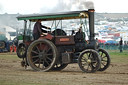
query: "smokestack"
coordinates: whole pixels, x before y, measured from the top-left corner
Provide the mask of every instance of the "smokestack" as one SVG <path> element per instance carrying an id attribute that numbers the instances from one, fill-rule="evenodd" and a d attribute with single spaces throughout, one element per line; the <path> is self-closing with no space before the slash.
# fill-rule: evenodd
<path id="1" fill-rule="evenodd" d="M 89 16 L 89 29 L 90 35 L 89 40 L 92 41 L 93 41 L 95 36 L 94 31 L 94 14 L 95 10 L 94 9 L 90 9 L 88 10 Z"/>

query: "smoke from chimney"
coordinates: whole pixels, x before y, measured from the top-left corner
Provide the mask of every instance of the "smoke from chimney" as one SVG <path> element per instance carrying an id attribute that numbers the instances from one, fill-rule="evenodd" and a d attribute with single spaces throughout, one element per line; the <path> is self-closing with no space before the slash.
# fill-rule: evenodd
<path id="1" fill-rule="evenodd" d="M 85 7 L 88 9 L 94 9 L 94 3 L 92 1 L 88 1 L 86 2 L 85 3 Z"/>
<path id="2" fill-rule="evenodd" d="M 3 8 L 1 4 L 0 5 L 0 13 L 1 13 Z"/>
<path id="3" fill-rule="evenodd" d="M 58 0 L 58 1 L 55 6 L 51 8 L 45 7 L 46 8 L 41 8 L 40 12 L 43 13 L 48 13 L 50 12 L 55 13 L 53 12 L 57 13 L 56 12 L 68 11 L 72 11 L 83 10 L 90 9 L 94 9 L 94 5 L 92 1 L 80 0 Z"/>
<path id="4" fill-rule="evenodd" d="M 74 0 L 71 1 L 72 5 L 72 9 L 75 10 L 81 10 L 90 9 L 94 9 L 94 5 L 92 1 L 81 0 L 77 0 L 73 1 Z"/>

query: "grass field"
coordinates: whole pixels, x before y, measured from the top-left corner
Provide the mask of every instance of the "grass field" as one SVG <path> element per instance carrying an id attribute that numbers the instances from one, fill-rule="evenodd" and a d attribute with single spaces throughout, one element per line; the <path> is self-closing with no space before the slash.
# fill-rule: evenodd
<path id="1" fill-rule="evenodd" d="M 102 72 L 90 73 L 83 73 L 79 68 L 77 64 L 71 64 L 67 66 L 64 70 L 56 72 L 36 72 L 34 71 L 29 67 L 26 69 L 20 66 L 21 59 L 19 59 L 15 53 L 0 53 L 0 85 L 128 85 L 128 51 L 124 51 L 123 53 L 120 53 L 119 50 L 108 50 L 108 52 L 110 55 L 111 59 L 111 63 L 110 67 L 106 70 Z"/>
<path id="2" fill-rule="evenodd" d="M 111 58 L 111 62 L 120 63 L 127 63 L 128 65 L 128 50 L 125 51 L 121 53 L 120 54 L 119 50 L 108 50 L 108 52 Z"/>

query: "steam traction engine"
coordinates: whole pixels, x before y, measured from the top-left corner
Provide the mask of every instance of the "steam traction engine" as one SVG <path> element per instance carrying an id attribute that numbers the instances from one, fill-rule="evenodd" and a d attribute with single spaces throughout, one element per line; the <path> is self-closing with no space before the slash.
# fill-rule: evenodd
<path id="1" fill-rule="evenodd" d="M 108 67 L 110 64 L 110 59 L 109 55 L 104 49 L 100 49 L 98 48 L 98 44 L 94 38 L 95 33 L 94 32 L 94 9 L 90 9 L 87 11 L 76 11 L 64 13 L 50 14 L 46 14 L 40 15 L 42 14 L 36 15 L 22 15 L 16 18 L 19 20 L 24 20 L 25 24 L 24 28 L 23 43 L 19 44 L 18 48 L 17 49 L 17 54 L 19 58 L 23 58 L 22 65 L 25 66 L 31 66 L 34 70 L 39 71 L 44 71 L 57 70 L 61 70 L 65 68 L 68 64 L 73 63 L 78 63 L 80 68 L 83 72 L 88 72 L 88 73 L 92 72 L 96 72 L 97 70 L 102 71 L 103 71 L 108 68 Z M 76 36 L 72 35 L 67 35 L 64 30 L 60 29 L 55 29 L 54 31 L 50 31 L 50 33 L 48 33 L 48 35 L 40 37 L 39 39 L 34 41 L 30 39 L 26 40 L 27 21 L 34 22 L 40 19 L 43 21 L 50 21 L 52 20 L 55 24 L 55 28 L 57 28 L 57 25 L 55 21 L 58 20 L 63 21 L 61 20 L 76 19 L 80 19 L 83 18 L 85 19 L 88 18 L 89 24 L 89 39 L 87 44 L 85 41 L 82 41 L 76 42 L 77 39 Z"/>

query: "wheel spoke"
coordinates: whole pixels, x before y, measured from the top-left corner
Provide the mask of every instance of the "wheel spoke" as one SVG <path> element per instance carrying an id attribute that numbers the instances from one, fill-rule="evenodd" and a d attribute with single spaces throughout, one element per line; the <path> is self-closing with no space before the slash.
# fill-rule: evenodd
<path id="1" fill-rule="evenodd" d="M 40 56 L 38 55 L 36 56 L 32 56 L 32 58 L 36 58 Z"/>
<path id="2" fill-rule="evenodd" d="M 101 61 L 107 62 L 107 60 L 103 60 Z"/>
<path id="3" fill-rule="evenodd" d="M 42 59 L 39 59 L 39 63 L 38 68 L 40 68 L 41 60 Z"/>
<path id="4" fill-rule="evenodd" d="M 45 54 L 47 56 L 52 55 L 54 54 Z"/>
<path id="5" fill-rule="evenodd" d="M 23 55 L 23 52 L 20 52 L 20 55 Z"/>
<path id="6" fill-rule="evenodd" d="M 87 65 L 87 63 L 83 63 L 82 66 L 85 67 L 83 66 Z"/>
<path id="7" fill-rule="evenodd" d="M 40 54 L 39 53 L 33 50 L 31 52 L 36 54 Z"/>
<path id="8" fill-rule="evenodd" d="M 42 68 L 45 68 L 44 63 L 44 59 L 42 62 Z"/>
<path id="9" fill-rule="evenodd" d="M 51 49 L 52 48 L 48 48 L 46 51 L 47 54 Z"/>
<path id="10" fill-rule="evenodd" d="M 23 54 L 25 52 L 21 50 L 20 53 Z"/>
<path id="11" fill-rule="evenodd" d="M 108 56 L 105 56 L 101 58 L 106 58 Z"/>
<path id="12" fill-rule="evenodd" d="M 45 62 L 48 64 L 46 65 L 50 65 L 46 59 Z"/>
<path id="13" fill-rule="evenodd" d="M 90 70 L 93 70 L 93 66 L 90 64 L 89 63 Z"/>
<path id="14" fill-rule="evenodd" d="M 88 63 L 87 70 L 88 72 L 89 70 L 89 65 Z"/>
<path id="15" fill-rule="evenodd" d="M 44 50 L 46 46 L 45 44 L 39 43 L 40 45 L 40 52 L 44 52 Z"/>
<path id="16" fill-rule="evenodd" d="M 39 62 L 39 58 L 37 59 L 33 62 L 35 64 L 38 60 Z"/>
<path id="17" fill-rule="evenodd" d="M 42 43 L 39 43 L 41 49 L 42 51 Z"/>
<path id="18" fill-rule="evenodd" d="M 98 61 L 94 60 L 91 60 L 92 63 L 96 63 Z"/>
<path id="19" fill-rule="evenodd" d="M 36 45 L 36 47 L 39 53 L 41 51 L 39 49 Z"/>
<path id="20" fill-rule="evenodd" d="M 89 53 L 88 59 L 91 59 L 92 55 L 93 57 L 92 53 Z"/>
<path id="21" fill-rule="evenodd" d="M 104 63 L 101 62 L 102 65 L 105 66 Z"/>
<path id="22" fill-rule="evenodd" d="M 87 57 L 89 57 L 89 53 L 86 53 Z"/>
<path id="23" fill-rule="evenodd" d="M 44 53 L 46 50 L 47 45 L 46 47 L 45 45 L 42 52 Z"/>
<path id="24" fill-rule="evenodd" d="M 82 59 L 81 62 L 87 62 L 87 60 L 86 59 Z M 82 61 L 83 60 L 85 61 Z"/>
<path id="25" fill-rule="evenodd" d="M 52 61 L 52 59 L 48 57 L 45 57 L 49 60 Z"/>
<path id="26" fill-rule="evenodd" d="M 103 54 L 103 53 L 102 51 L 101 58 Z"/>

